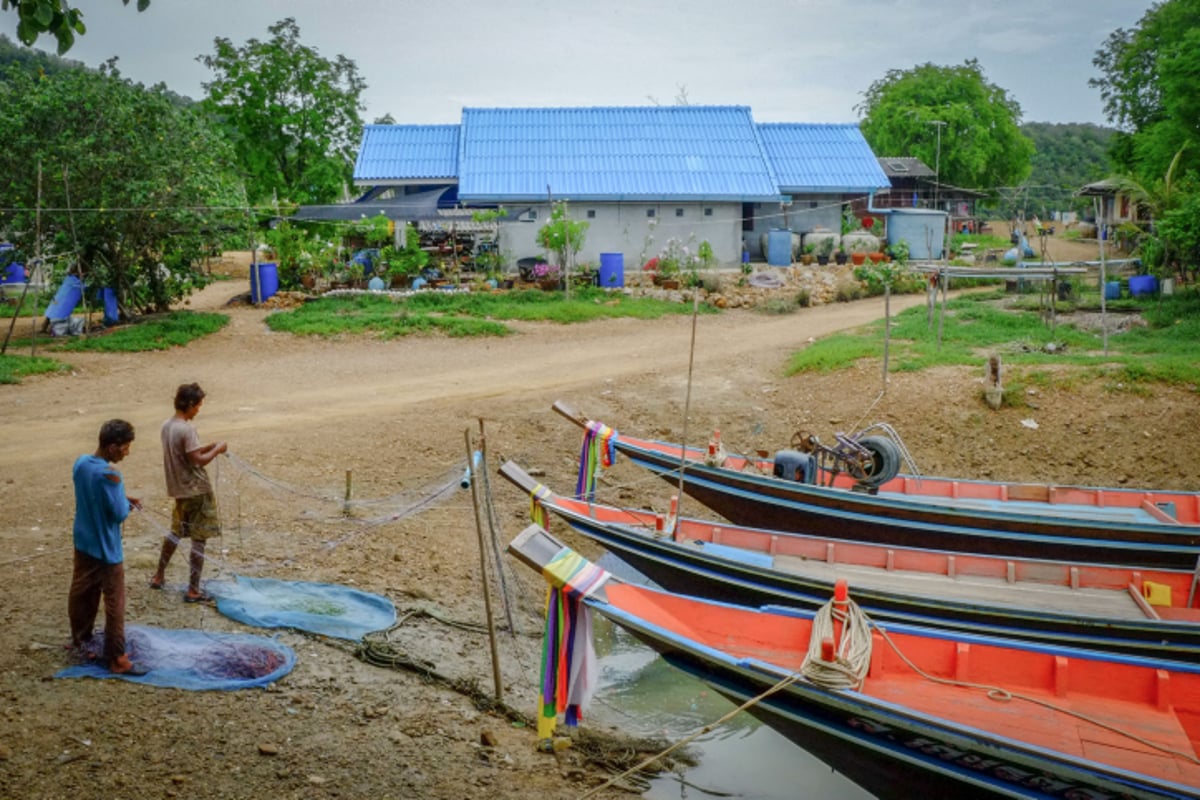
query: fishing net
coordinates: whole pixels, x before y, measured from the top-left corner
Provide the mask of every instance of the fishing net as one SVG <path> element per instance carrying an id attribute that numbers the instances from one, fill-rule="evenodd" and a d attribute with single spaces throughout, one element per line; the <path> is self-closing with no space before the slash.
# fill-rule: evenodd
<path id="1" fill-rule="evenodd" d="M 207 632 L 198 630 L 171 630 L 142 626 L 126 626 L 126 652 L 133 663 L 148 672 L 144 675 L 114 674 L 108 670 L 103 661 L 103 635 L 93 635 L 86 651 L 80 654 L 81 662 L 57 673 L 55 678 L 118 678 L 145 685 L 192 690 L 234 690 L 266 686 L 288 674 L 295 666 L 295 654 L 290 648 L 270 638 L 248 634 Z"/>
<path id="2" fill-rule="evenodd" d="M 227 617 L 255 627 L 295 629 L 341 639 L 360 641 L 366 633 L 390 628 L 396 621 L 396 608 L 387 598 L 336 584 L 285 581 L 272 579 L 235 576 L 233 581 L 209 581 L 205 589 L 216 598 L 218 610 Z"/>

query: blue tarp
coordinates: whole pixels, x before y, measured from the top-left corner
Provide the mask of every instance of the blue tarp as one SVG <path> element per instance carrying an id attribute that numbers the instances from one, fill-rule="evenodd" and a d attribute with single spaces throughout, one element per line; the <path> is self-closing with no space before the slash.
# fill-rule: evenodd
<path id="1" fill-rule="evenodd" d="M 388 598 L 333 584 L 299 582 L 237 576 L 233 581 L 210 581 L 204 588 L 217 599 L 217 608 L 222 614 L 251 626 L 271 628 L 290 628 L 358 642 L 366 633 L 389 628 L 397 621 L 395 607 Z"/>
<path id="2" fill-rule="evenodd" d="M 57 673 L 56 678 L 117 678 L 146 685 L 193 690 L 233 690 L 266 686 L 288 674 L 295 665 L 295 654 L 291 649 L 271 638 L 250 634 L 218 633 L 195 630 L 171 630 L 140 626 L 126 626 L 127 653 L 134 664 L 150 671 L 142 676 L 112 674 L 101 662 L 93 661 L 70 667 Z M 103 646 L 102 634 L 93 636 L 94 657 Z"/>

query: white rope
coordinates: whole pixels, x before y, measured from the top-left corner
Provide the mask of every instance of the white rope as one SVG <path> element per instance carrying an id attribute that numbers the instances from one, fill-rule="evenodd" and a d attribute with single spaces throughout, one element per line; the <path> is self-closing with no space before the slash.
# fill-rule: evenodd
<path id="1" fill-rule="evenodd" d="M 848 598 L 843 604 L 832 600 L 821 607 L 814 616 L 807 654 L 800 670 L 803 675 L 816 685 L 828 689 L 857 689 L 861 687 L 870 666 L 872 647 L 872 640 L 869 620 L 853 600 Z M 822 659 L 823 642 L 827 639 L 834 640 L 835 621 L 840 622 L 842 628 L 840 638 L 837 643 L 833 662 Z"/>

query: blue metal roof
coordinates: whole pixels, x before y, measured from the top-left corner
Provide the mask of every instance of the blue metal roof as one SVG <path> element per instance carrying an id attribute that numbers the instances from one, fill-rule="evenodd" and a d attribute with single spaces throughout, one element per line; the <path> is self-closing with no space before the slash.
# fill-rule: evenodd
<path id="1" fill-rule="evenodd" d="M 458 160 L 460 197 L 470 203 L 545 199 L 548 185 L 555 198 L 606 200 L 717 200 L 746 201 L 778 199 L 779 191 L 747 106 L 672 106 L 668 107 L 499 108 L 467 108 L 463 110 Z"/>
<path id="2" fill-rule="evenodd" d="M 778 181 L 779 189 L 784 193 L 821 192 L 860 192 L 889 187 L 890 182 L 856 124 L 764 123 L 757 126 L 761 139 Z"/>
<path id="3" fill-rule="evenodd" d="M 366 125 L 353 174 L 354 181 L 389 181 L 435 179 L 454 179 L 458 174 L 457 158 L 460 126 L 456 125 Z"/>

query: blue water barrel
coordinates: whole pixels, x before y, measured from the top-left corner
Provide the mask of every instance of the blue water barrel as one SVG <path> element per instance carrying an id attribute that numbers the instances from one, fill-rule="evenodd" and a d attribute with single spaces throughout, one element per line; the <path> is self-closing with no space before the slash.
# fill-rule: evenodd
<path id="1" fill-rule="evenodd" d="M 1105 282 L 1104 296 L 1106 300 L 1112 300 L 1119 299 L 1121 295 L 1120 282 L 1118 281 Z"/>
<path id="2" fill-rule="evenodd" d="M 1132 276 L 1128 278 L 1129 289 L 1131 296 L 1154 295 L 1157 291 L 1157 279 L 1152 275 L 1141 275 L 1139 276 Z"/>
<path id="3" fill-rule="evenodd" d="M 68 319 L 82 298 L 83 287 L 81 279 L 74 275 L 67 275 L 57 291 L 52 301 L 46 310 L 44 316 L 51 320 Z"/>
<path id="4" fill-rule="evenodd" d="M 774 266 L 790 266 L 792 262 L 792 232 L 788 229 L 774 229 L 769 232 L 768 239 L 768 264 Z"/>
<path id="5" fill-rule="evenodd" d="M 277 264 L 272 262 L 266 262 L 251 266 L 250 278 L 251 292 L 251 299 L 254 304 L 260 304 L 274 295 L 279 290 Z"/>
<path id="6" fill-rule="evenodd" d="M 624 282 L 623 253 L 600 253 L 599 286 L 606 288 L 623 287 Z"/>
<path id="7" fill-rule="evenodd" d="M 20 263 L 13 263 L 6 267 L 2 276 L 0 276 L 0 283 L 25 283 L 25 271 L 24 264 Z"/>
<path id="8" fill-rule="evenodd" d="M 101 296 L 103 311 L 103 320 L 105 324 L 110 325 L 116 324 L 119 320 L 119 311 L 116 292 L 112 287 L 104 287 L 101 292 Z"/>

